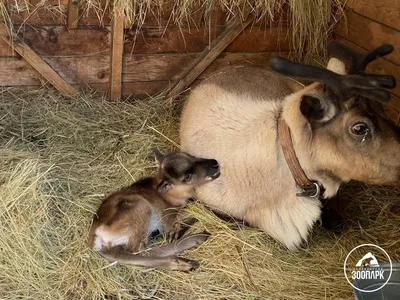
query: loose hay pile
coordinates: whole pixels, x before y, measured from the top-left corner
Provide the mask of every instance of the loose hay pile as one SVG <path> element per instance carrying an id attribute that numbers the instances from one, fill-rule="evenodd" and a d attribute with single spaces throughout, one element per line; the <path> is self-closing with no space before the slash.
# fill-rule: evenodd
<path id="1" fill-rule="evenodd" d="M 344 192 L 344 196 L 351 202 L 345 210 L 348 228 L 342 235 L 335 237 L 316 227 L 306 249 L 291 254 L 261 232 L 248 229 L 234 231 L 198 205 L 192 205 L 189 209 L 200 219 L 197 230 L 207 229 L 213 237 L 198 249 L 189 252 L 187 256 L 200 261 L 202 265 L 198 271 L 188 274 L 140 268 L 112 265 L 86 247 L 86 240 L 92 217 L 103 196 L 143 175 L 150 174 L 155 170 L 155 163 L 150 151 L 153 146 L 167 151 L 174 148 L 173 141 L 178 142 L 178 105 L 169 105 L 155 98 L 132 104 L 111 104 L 85 95 L 74 101 L 63 99 L 48 91 L 43 91 L 14 95 L 8 91 L 0 93 L 0 185 L 0 298 L 11 299 L 193 299 L 350 299 L 353 292 L 343 276 L 343 262 L 348 252 L 355 246 L 364 242 L 376 243 L 386 249 L 393 260 L 400 259 L 400 224 L 399 189 L 354 186 Z"/>

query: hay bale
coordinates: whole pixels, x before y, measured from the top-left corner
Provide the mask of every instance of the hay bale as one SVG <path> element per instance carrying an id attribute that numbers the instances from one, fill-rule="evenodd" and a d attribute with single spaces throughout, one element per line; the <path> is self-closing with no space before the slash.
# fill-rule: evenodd
<path id="1" fill-rule="evenodd" d="M 180 105 L 171 105 L 154 98 L 132 104 L 122 103 L 110 103 L 86 95 L 74 100 L 64 99 L 49 91 L 41 91 L 15 94 L 7 89 L 0 94 L 0 155 L 2 162 L 0 169 L 0 298 L 11 299 L 21 298 L 38 299 L 189 299 L 347 299 L 352 297 L 352 291 L 343 274 L 343 262 L 348 252 L 355 246 L 365 242 L 375 243 L 386 249 L 393 260 L 400 260 L 399 237 L 400 211 L 398 189 L 355 185 L 345 190 L 344 195 L 350 202 L 346 209 L 347 229 L 338 237 L 316 228 L 304 250 L 294 253 L 289 252 L 260 231 L 249 229 L 235 231 L 197 204 L 190 205 L 189 210 L 201 220 L 195 230 L 205 229 L 212 233 L 211 239 L 197 249 L 189 252 L 186 256 L 201 261 L 201 267 L 197 272 L 186 274 L 144 268 L 113 265 L 88 248 L 86 242 L 93 214 L 105 195 L 139 177 L 153 173 L 156 165 L 149 149 L 156 146 L 165 151 L 173 149 L 178 141 L 178 113 Z"/>

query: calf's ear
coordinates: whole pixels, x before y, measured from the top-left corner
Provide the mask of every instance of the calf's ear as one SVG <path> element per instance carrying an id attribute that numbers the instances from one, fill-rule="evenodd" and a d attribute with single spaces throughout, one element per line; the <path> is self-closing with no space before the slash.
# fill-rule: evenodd
<path id="1" fill-rule="evenodd" d="M 160 193 L 166 193 L 171 190 L 172 186 L 168 181 L 164 180 L 162 181 L 161 181 L 157 187 L 157 191 Z"/>
<path id="2" fill-rule="evenodd" d="M 153 152 L 158 163 L 161 164 L 162 161 L 164 157 L 164 153 L 163 155 L 156 147 L 155 149 L 154 147 Z"/>

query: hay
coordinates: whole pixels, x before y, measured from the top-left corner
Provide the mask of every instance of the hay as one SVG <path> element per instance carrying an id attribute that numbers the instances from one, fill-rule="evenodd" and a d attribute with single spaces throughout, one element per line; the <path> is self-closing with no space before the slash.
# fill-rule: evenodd
<path id="1" fill-rule="evenodd" d="M 318 60 L 325 57 L 327 39 L 331 33 L 333 27 L 343 14 L 344 0 L 293 0 L 289 1 L 285 0 L 209 0 L 205 1 L 191 0 L 110 0 L 106 1 L 100 0 L 80 0 L 80 6 L 84 15 L 93 10 L 102 24 L 105 15 L 117 8 L 123 11 L 126 23 L 133 25 L 140 30 L 147 16 L 158 18 L 168 9 L 169 23 L 181 26 L 193 26 L 193 16 L 203 10 L 205 24 L 210 24 L 211 12 L 216 9 L 223 10 L 227 20 L 238 16 L 243 17 L 245 9 L 256 16 L 255 21 L 264 20 L 269 24 L 281 18 L 284 7 L 289 6 L 289 24 L 291 28 L 291 34 L 293 50 L 296 54 L 296 58 L 308 61 Z M 53 0 L 41 0 L 33 7 L 28 0 L 10 0 L 8 6 L 8 10 L 14 12 L 28 11 L 30 14 L 39 8 L 43 8 L 50 14 L 55 16 L 61 14 L 66 16 L 66 6 L 59 1 L 57 6 Z M 2 14 L 10 30 L 12 29 L 8 14 L 4 6 L 4 0 L 0 0 L 0 18 Z"/>
<path id="2" fill-rule="evenodd" d="M 189 208 L 200 220 L 196 230 L 205 229 L 212 233 L 211 239 L 197 249 L 189 252 L 187 256 L 201 261 L 201 268 L 193 273 L 185 274 L 141 268 L 112 265 L 86 247 L 87 236 L 93 214 L 104 196 L 112 191 L 154 171 L 155 165 L 150 149 L 155 146 L 170 151 L 178 140 L 178 105 L 170 105 L 155 98 L 131 104 L 118 103 L 112 104 L 86 95 L 74 100 L 63 99 L 47 90 L 14 95 L 11 90 L 4 90 L 0 95 L 0 156 L 2 160 L 0 167 L 0 298 L 11 299 L 236 299 L 350 299 L 353 292 L 343 276 L 343 263 L 346 255 L 355 246 L 364 242 L 375 243 L 386 249 L 393 260 L 400 260 L 400 224 L 399 189 L 353 185 L 343 193 L 350 203 L 345 211 L 348 229 L 341 236 L 333 236 L 319 228 L 315 229 L 305 250 L 291 254 L 260 231 L 247 229 L 235 231 L 195 203 Z"/>

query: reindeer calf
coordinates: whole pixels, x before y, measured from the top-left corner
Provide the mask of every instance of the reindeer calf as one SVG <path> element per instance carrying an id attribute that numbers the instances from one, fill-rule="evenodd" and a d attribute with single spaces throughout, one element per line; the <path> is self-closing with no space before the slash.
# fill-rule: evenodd
<path id="1" fill-rule="evenodd" d="M 142 179 L 129 186 L 108 196 L 103 202 L 94 217 L 89 239 L 89 244 L 92 249 L 99 252 L 102 256 L 111 261 L 116 261 L 122 264 L 161 268 L 178 271 L 189 271 L 198 268 L 198 262 L 176 257 L 179 253 L 197 246 L 208 238 L 208 233 L 194 234 L 178 239 L 184 229 L 180 225 L 178 216 L 181 208 L 185 206 L 189 198 L 193 196 L 196 187 L 219 177 L 220 173 L 218 162 L 213 159 L 206 159 L 198 158 L 182 152 L 176 152 L 163 155 L 159 151 L 155 151 L 157 160 L 159 164 L 159 170 L 156 176 Z M 158 231 L 173 239 L 172 243 L 151 249 L 142 254 L 133 254 L 146 248 L 151 234 Z"/>

